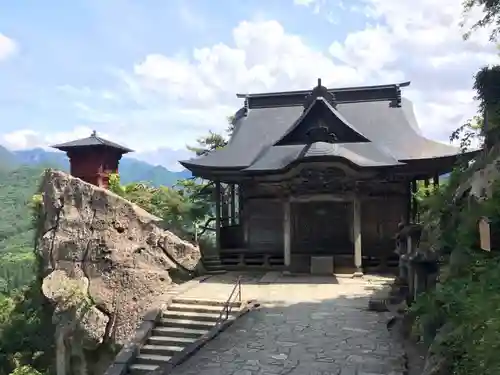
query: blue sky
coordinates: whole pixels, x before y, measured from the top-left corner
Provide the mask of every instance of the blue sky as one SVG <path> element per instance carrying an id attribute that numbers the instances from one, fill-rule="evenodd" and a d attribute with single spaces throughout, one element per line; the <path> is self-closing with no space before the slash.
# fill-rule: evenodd
<path id="1" fill-rule="evenodd" d="M 330 86 L 393 82 L 409 79 L 413 83 L 404 95 L 413 99 L 422 130 L 428 137 L 445 141 L 449 133 L 475 112 L 475 104 L 472 99 L 472 75 L 480 66 L 497 61 L 497 52 L 483 31 L 467 42 L 463 42 L 458 24 L 461 10 L 460 0 L 444 0 L 438 9 L 431 0 L 359 0 L 346 2 L 323 0 L 248 0 L 244 1 L 200 0 L 77 0 L 67 1 L 3 0 L 0 10 L 0 143 L 13 149 L 37 147 L 85 136 L 93 129 L 106 136 L 137 150 L 136 157 L 176 169 L 176 159 L 186 157 L 185 145 L 211 129 L 220 131 L 226 127 L 225 118 L 241 105 L 235 98 L 236 92 L 310 88 L 319 76 Z"/>

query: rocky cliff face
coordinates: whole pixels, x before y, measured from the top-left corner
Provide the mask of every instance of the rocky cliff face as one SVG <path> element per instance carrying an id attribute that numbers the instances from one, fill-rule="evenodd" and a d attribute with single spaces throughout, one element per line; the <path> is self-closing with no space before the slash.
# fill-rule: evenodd
<path id="1" fill-rule="evenodd" d="M 109 342 L 121 344 L 130 338 L 141 319 L 148 310 L 161 304 L 166 298 L 166 293 L 173 285 L 177 274 L 192 275 L 196 272 L 200 257 L 199 249 L 169 232 L 162 230 L 160 220 L 128 201 L 107 190 L 96 187 L 62 172 L 48 170 L 44 176 L 42 184 L 43 204 L 37 249 L 42 264 L 44 277 L 42 289 L 45 296 L 51 300 L 55 307 L 54 320 L 57 324 L 58 374 L 91 374 L 100 372 L 96 367 L 107 367 L 106 359 L 99 358 L 98 352 Z M 90 354 L 95 358 L 89 362 Z"/>

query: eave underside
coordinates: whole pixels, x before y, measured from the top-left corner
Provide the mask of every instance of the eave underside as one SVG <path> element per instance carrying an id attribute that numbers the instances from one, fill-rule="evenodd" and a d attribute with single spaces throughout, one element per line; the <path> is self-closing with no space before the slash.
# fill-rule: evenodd
<path id="1" fill-rule="evenodd" d="M 360 167 L 348 162 L 337 159 L 319 158 L 293 163 L 280 170 L 255 171 L 251 172 L 240 169 L 220 169 L 203 167 L 199 168 L 192 168 L 191 171 L 194 176 L 209 180 L 215 180 L 227 183 L 238 183 L 249 180 L 279 180 L 284 178 L 288 174 L 292 173 L 300 166 L 313 166 L 319 164 L 328 165 L 335 164 L 345 165 L 347 169 L 353 170 L 352 179 L 394 180 L 402 179 L 405 180 L 430 178 L 438 175 L 442 175 L 451 172 L 458 162 L 460 155 L 454 155 L 437 159 L 429 159 L 413 160 L 401 165 L 393 166 L 371 167 Z M 471 153 L 462 157 L 472 158 L 475 153 Z"/>

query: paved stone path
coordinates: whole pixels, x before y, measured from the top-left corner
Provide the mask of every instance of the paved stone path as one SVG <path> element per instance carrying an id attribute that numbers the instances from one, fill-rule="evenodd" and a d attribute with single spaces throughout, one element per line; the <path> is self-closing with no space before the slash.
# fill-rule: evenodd
<path id="1" fill-rule="evenodd" d="M 248 275 L 244 276 L 242 290 L 244 299 L 256 299 L 262 304 L 259 310 L 251 312 L 237 321 L 224 332 L 204 346 L 199 352 L 173 371 L 172 375 L 270 375 L 274 374 L 309 375 L 402 375 L 404 367 L 403 348 L 392 340 L 386 328 L 387 315 L 367 311 L 368 296 L 375 290 L 379 290 L 388 279 L 374 277 L 361 279 L 338 279 L 338 283 L 332 283 L 334 278 L 290 277 L 268 274 L 264 278 Z M 215 298 L 225 300 L 229 294 L 237 277 L 234 273 L 212 278 L 185 293 L 182 297 Z"/>

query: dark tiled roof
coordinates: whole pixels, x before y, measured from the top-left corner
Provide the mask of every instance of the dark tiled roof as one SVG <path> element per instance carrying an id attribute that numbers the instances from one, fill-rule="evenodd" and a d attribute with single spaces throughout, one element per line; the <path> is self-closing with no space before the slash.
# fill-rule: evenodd
<path id="1" fill-rule="evenodd" d="M 116 149 L 121 151 L 125 154 L 126 153 L 133 152 L 133 150 L 113 142 L 107 140 L 100 137 L 94 132 L 90 137 L 85 138 L 51 146 L 52 147 L 58 149 L 62 151 L 66 151 L 77 148 L 81 147 L 104 146 Z"/>
<path id="2" fill-rule="evenodd" d="M 318 144 L 309 148 L 309 154 L 322 152 L 326 155 L 343 157 L 360 166 L 382 166 L 397 165 L 402 162 L 414 160 L 439 158 L 453 156 L 461 153 L 458 148 L 427 139 L 421 133 L 416 120 L 411 102 L 402 97 L 400 106 L 395 106 L 392 99 L 371 101 L 339 102 L 334 109 L 343 123 L 368 139 L 369 143 L 337 144 L 333 147 Z M 287 146 L 273 146 L 292 129 L 302 115 L 304 108 L 298 104 L 289 106 L 267 107 L 249 109 L 247 114 L 236 121 L 234 133 L 228 145 L 224 148 L 213 152 L 206 156 L 182 162 L 188 169 L 201 167 L 219 169 L 272 170 L 282 168 L 285 163 L 289 164 L 301 157 L 307 157 L 307 153 L 302 155 L 305 145 Z"/>
<path id="3" fill-rule="evenodd" d="M 301 160 L 317 157 L 331 157 L 344 158 L 360 167 L 372 167 L 393 166 L 402 164 L 394 158 L 383 151 L 378 149 L 373 143 L 339 143 L 335 144 L 323 142 L 316 142 L 310 145 L 297 145 L 275 146 L 268 148 L 264 154 L 258 158 L 256 162 L 243 170 L 249 172 L 279 170 L 284 169 L 292 163 Z"/>
<path id="4" fill-rule="evenodd" d="M 310 157 L 325 156 L 341 157 L 346 159 L 361 167 L 392 166 L 401 164 L 392 156 L 383 150 L 377 148 L 377 146 L 373 143 L 354 143 L 334 144 L 322 142 L 313 143 L 304 156 L 306 158 Z"/>

